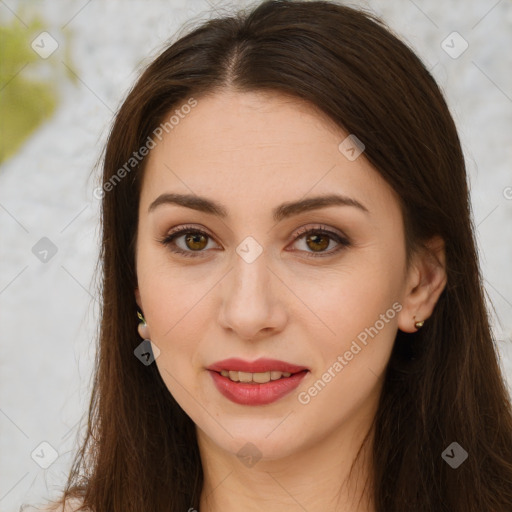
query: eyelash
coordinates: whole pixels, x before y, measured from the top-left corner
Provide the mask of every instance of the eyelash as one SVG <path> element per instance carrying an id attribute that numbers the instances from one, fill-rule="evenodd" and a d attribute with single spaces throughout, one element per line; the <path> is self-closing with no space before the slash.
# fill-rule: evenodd
<path id="1" fill-rule="evenodd" d="M 321 227 L 309 228 L 301 228 L 295 237 L 294 242 L 311 233 L 328 235 L 333 240 L 340 244 L 338 248 L 329 252 L 313 253 L 306 251 L 298 251 L 301 252 L 305 252 L 306 256 L 315 258 L 332 256 L 347 247 L 351 245 L 350 241 L 346 238 L 322 226 Z M 183 234 L 199 234 L 204 235 L 210 239 L 214 238 L 204 231 L 198 229 L 191 226 L 185 226 L 178 230 L 171 232 L 162 239 L 158 240 L 162 245 L 169 248 L 173 252 L 181 255 L 185 257 L 200 257 L 197 253 L 205 252 L 204 250 L 198 251 L 185 251 L 176 247 L 173 240 Z"/>

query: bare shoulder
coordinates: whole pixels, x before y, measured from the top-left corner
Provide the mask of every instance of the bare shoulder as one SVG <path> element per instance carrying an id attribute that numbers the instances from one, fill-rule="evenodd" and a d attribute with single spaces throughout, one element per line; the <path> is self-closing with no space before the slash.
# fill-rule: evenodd
<path id="1" fill-rule="evenodd" d="M 66 500 L 64 506 L 61 504 L 49 504 L 42 508 L 38 508 L 33 506 L 27 506 L 21 509 L 20 508 L 20 512 L 77 512 L 82 504 L 82 500 L 75 498 Z M 79 512 L 91 512 L 90 509 L 84 509 Z"/>

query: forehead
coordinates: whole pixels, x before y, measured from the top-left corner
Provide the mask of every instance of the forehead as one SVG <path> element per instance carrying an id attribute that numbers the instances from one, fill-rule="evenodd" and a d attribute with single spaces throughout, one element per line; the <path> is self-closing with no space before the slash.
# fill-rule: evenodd
<path id="1" fill-rule="evenodd" d="M 306 146 L 322 144 L 324 152 L 343 135 L 341 130 L 325 115 L 309 103 L 297 98 L 274 92 L 237 92 L 228 90 L 197 98 L 197 105 L 179 120 L 158 145 L 151 153 L 150 160 L 170 152 L 176 155 L 180 148 L 186 149 L 194 146 L 196 150 L 195 159 L 224 160 L 228 157 L 246 160 L 245 166 L 255 163 L 245 157 L 256 153 L 261 161 L 271 155 L 274 160 L 289 162 L 292 156 L 287 150 L 292 146 L 297 158 L 312 151 Z M 326 139 L 326 132 L 330 132 L 330 137 Z M 180 157 L 187 157 L 182 151 Z"/>
<path id="2" fill-rule="evenodd" d="M 339 147 L 348 135 L 329 118 L 308 102 L 297 98 L 272 92 L 245 92 L 224 91 L 197 98 L 197 105 L 186 114 L 181 115 L 179 121 L 150 152 L 144 175 L 141 203 L 146 205 L 163 192 L 193 193 L 217 198 L 222 204 L 259 208 L 266 203 L 277 203 L 283 200 L 295 200 L 308 194 L 313 195 L 336 193 L 357 197 L 360 202 L 370 204 L 369 210 L 389 207 L 389 201 L 396 201 L 393 191 L 364 157 L 364 153 L 353 161 Z"/>

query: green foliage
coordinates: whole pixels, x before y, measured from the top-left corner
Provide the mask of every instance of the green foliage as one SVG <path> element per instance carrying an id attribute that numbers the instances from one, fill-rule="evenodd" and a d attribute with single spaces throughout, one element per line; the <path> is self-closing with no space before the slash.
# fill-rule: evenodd
<path id="1" fill-rule="evenodd" d="M 40 20 L 34 20 L 28 28 L 15 19 L 10 25 L 0 24 L 0 163 L 16 152 L 24 141 L 42 122 L 53 114 L 57 104 L 56 84 L 49 80 L 38 79 L 32 76 L 37 74 L 37 67 L 42 65 L 53 66 L 48 60 L 43 60 L 31 47 L 32 40 L 44 29 Z"/>

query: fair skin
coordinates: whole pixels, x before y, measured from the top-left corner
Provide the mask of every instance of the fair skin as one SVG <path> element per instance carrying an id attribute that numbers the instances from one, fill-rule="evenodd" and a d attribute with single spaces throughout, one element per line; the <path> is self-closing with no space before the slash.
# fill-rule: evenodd
<path id="1" fill-rule="evenodd" d="M 162 351 L 155 362 L 171 394 L 195 423 L 204 473 L 200 512 L 315 511 L 368 512 L 376 510 L 361 499 L 362 484 L 371 471 L 365 451 L 352 479 L 342 486 L 376 411 L 384 374 L 397 330 L 413 333 L 415 321 L 428 319 L 446 282 L 444 247 L 439 239 L 429 241 L 431 252 L 417 253 L 407 269 L 402 215 L 396 194 L 363 156 L 351 161 L 337 148 L 347 134 L 306 102 L 276 93 L 243 93 L 227 90 L 198 98 L 198 104 L 152 149 L 145 171 L 140 200 L 136 253 L 138 284 L 135 297 L 148 323 L 143 333 Z M 297 389 L 269 405 L 234 404 L 218 391 L 206 366 L 231 356 L 251 361 L 264 356 L 306 366 L 309 370 Z M 280 204 L 335 193 L 356 200 L 367 210 L 346 204 L 305 211 L 275 221 L 271 211 Z M 211 199 L 226 208 L 226 218 L 174 204 L 162 203 L 149 211 L 151 203 L 163 193 L 191 194 Z M 365 329 L 376 326 L 378 331 L 337 373 L 332 367 Z M 205 231 L 205 237 L 187 243 L 186 232 L 174 239 L 174 246 L 160 243 L 172 229 L 182 226 Z M 300 227 L 328 229 L 349 240 L 348 247 L 329 236 L 307 242 L 308 235 L 296 236 Z M 263 250 L 250 264 L 235 251 L 247 236 L 253 237 Z M 244 464 L 236 453 L 250 441 L 261 458 L 253 465 Z M 314 397 L 306 393 L 331 367 L 331 379 Z M 192 257 L 175 254 L 170 247 L 186 250 Z"/>

